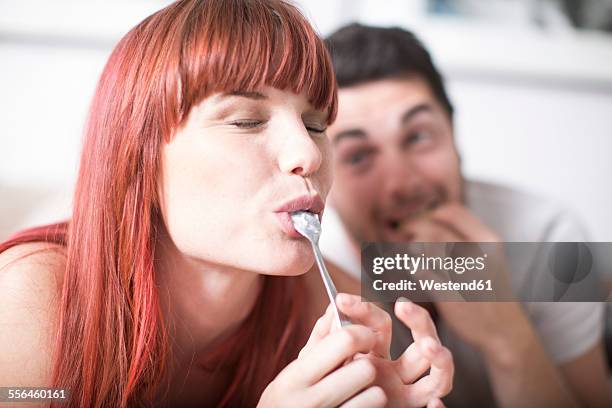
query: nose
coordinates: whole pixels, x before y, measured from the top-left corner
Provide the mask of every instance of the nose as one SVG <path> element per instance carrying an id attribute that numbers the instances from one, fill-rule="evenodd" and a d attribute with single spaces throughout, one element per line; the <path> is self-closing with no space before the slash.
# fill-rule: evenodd
<path id="1" fill-rule="evenodd" d="M 321 149 L 313 139 L 305 128 L 301 127 L 297 127 L 286 136 L 283 141 L 281 151 L 279 155 L 279 166 L 282 172 L 296 174 L 304 177 L 314 174 L 320 167 L 323 159 Z"/>
<path id="2" fill-rule="evenodd" d="M 393 152 L 385 157 L 384 174 L 382 178 L 386 197 L 396 204 L 401 204 L 409 201 L 421 193 L 422 180 L 419 171 L 410 158 L 400 152 Z"/>

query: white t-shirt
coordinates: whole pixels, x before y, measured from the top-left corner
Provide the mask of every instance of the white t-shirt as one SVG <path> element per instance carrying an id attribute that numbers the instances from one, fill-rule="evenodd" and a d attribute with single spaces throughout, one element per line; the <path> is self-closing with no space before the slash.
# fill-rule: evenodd
<path id="1" fill-rule="evenodd" d="M 465 185 L 466 205 L 478 218 L 492 229 L 506 242 L 546 242 L 585 241 L 585 235 L 578 223 L 570 215 L 550 202 L 534 196 L 508 188 L 480 182 L 467 181 Z M 557 364 L 562 364 L 576 358 L 594 346 L 603 336 L 604 303 L 591 302 L 535 302 L 523 304 L 525 310 L 551 359 Z M 496 406 L 482 358 L 477 351 L 459 339 L 441 319 L 437 324 L 441 340 L 453 353 L 456 369 L 453 391 L 444 401 L 449 407 L 462 406 Z M 336 212 L 328 207 L 325 212 L 320 246 L 325 257 L 356 277 L 360 277 L 360 262 L 359 255 L 352 246 L 346 230 Z M 534 272 L 541 269 L 541 259 L 534 257 L 522 259 L 524 267 L 513 265 L 511 270 L 513 287 L 518 292 L 527 285 Z"/>

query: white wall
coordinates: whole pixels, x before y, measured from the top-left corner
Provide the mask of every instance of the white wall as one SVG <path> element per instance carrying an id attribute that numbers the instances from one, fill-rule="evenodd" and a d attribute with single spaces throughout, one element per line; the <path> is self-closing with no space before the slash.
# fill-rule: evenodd
<path id="1" fill-rule="evenodd" d="M 80 136 L 90 100 L 93 94 L 96 82 L 107 57 L 107 51 L 91 50 L 76 50 L 58 47 L 32 46 L 0 43 L 0 57 L 2 64 L 0 77 L 2 126 L 0 144 L 0 179 L 2 183 L 35 186 L 48 185 L 67 186 L 72 184 L 76 171 L 81 141 Z"/>
<path id="2" fill-rule="evenodd" d="M 368 22 L 408 24 L 422 35 L 448 79 L 449 91 L 458 111 L 456 129 L 467 175 L 510 184 L 557 198 L 575 211 L 587 224 L 594 240 L 612 240 L 612 192 L 610 155 L 612 150 L 612 39 L 599 35 L 577 35 L 565 32 L 543 35 L 524 28 L 502 28 L 428 19 L 418 10 L 422 2 L 386 1 L 302 1 L 302 5 L 323 34 L 355 18 Z M 96 82 L 113 43 L 128 29 L 167 1 L 82 1 L 0 0 L 0 186 L 59 191 L 60 200 L 54 200 L 53 209 L 19 221 L 19 226 L 43 221 L 55 214 L 68 213 L 68 203 L 76 172 L 83 122 Z M 14 198 L 0 187 L 0 210 Z M 0 217 L 0 240 L 3 234 L 2 221 L 8 225 L 11 221 L 4 212 Z M 35 214 L 45 203 L 31 203 Z"/>
<path id="3" fill-rule="evenodd" d="M 612 241 L 612 183 L 609 179 L 612 175 L 612 94 L 594 93 L 570 89 L 531 88 L 525 85 L 493 84 L 464 80 L 453 80 L 450 84 L 451 96 L 458 106 L 457 138 L 463 155 L 465 172 L 468 176 L 502 182 L 527 189 L 538 194 L 553 197 L 567 207 L 573 209 L 580 218 L 587 223 L 591 240 Z"/>

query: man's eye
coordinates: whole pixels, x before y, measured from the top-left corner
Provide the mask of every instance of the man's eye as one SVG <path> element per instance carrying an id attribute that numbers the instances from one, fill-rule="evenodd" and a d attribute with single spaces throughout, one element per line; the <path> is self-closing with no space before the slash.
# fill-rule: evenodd
<path id="1" fill-rule="evenodd" d="M 239 120 L 229 123 L 232 125 L 238 127 L 236 128 L 245 129 L 252 129 L 261 126 L 264 122 L 265 121 L 257 120 Z"/>
<path id="2" fill-rule="evenodd" d="M 364 163 L 369 156 L 370 152 L 364 151 L 360 151 L 362 152 L 357 152 L 349 155 L 345 158 L 345 162 L 350 165 L 355 166 L 359 165 Z"/>
<path id="3" fill-rule="evenodd" d="M 406 143 L 409 144 L 415 144 L 419 142 L 423 141 L 429 138 L 429 133 L 424 131 L 418 131 L 420 132 L 415 132 L 408 135 L 406 139 Z"/>

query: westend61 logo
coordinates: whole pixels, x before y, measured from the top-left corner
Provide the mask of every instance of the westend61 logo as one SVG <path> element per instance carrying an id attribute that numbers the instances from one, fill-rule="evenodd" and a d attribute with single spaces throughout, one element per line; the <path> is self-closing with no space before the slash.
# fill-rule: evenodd
<path id="1" fill-rule="evenodd" d="M 361 268 L 362 297 L 368 301 L 394 301 L 401 296 L 420 302 L 435 301 L 524 301 L 528 302 L 587 301 L 612 301 L 612 295 L 605 292 L 599 280 L 603 273 L 612 269 L 612 243 L 561 242 L 557 243 L 545 242 L 469 243 L 464 242 L 450 243 L 412 243 L 364 243 L 362 247 Z"/>

